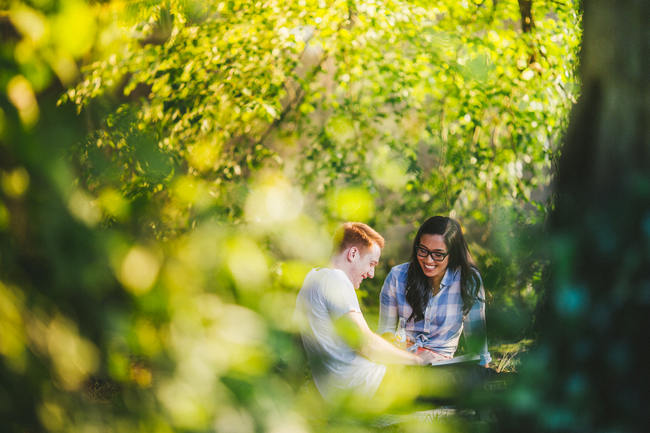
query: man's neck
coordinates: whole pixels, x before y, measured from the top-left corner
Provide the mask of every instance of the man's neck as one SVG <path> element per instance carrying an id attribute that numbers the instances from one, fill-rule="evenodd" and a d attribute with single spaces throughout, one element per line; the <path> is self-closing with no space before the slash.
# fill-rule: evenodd
<path id="1" fill-rule="evenodd" d="M 330 266 L 332 269 L 336 269 L 342 271 L 347 277 L 351 282 L 353 280 L 352 279 L 349 273 L 348 268 L 349 264 L 345 258 L 340 255 L 336 256 L 334 256 L 330 261 Z"/>
<path id="2" fill-rule="evenodd" d="M 344 273 L 346 266 L 346 262 L 339 257 L 340 256 L 336 256 L 331 258 L 329 266 L 334 269 L 338 269 L 343 271 Z"/>

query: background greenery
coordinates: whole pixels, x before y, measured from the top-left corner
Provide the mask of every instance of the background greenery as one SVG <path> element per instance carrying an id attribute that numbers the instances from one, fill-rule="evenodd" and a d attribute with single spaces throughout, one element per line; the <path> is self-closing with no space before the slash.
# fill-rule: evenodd
<path id="1" fill-rule="evenodd" d="M 306 1 L 276 2 L 34 0 L 1 3 L 0 23 L 0 162 L 0 412 L 9 431 L 368 431 L 376 429 L 376 415 L 390 409 L 391 401 L 372 409 L 356 406 L 324 407 L 310 385 L 291 318 L 296 293 L 308 268 L 327 260 L 331 231 L 342 220 L 368 221 L 388 240 L 378 275 L 359 292 L 369 319 L 376 317 L 379 288 L 389 267 L 407 260 L 411 237 L 424 218 L 439 213 L 461 220 L 489 292 L 488 331 L 496 369 L 519 369 L 517 354 L 539 338 L 540 329 L 530 327 L 548 285 L 547 265 L 558 248 L 545 242 L 544 222 L 554 207 L 549 185 L 571 108 L 578 96 L 577 69 L 582 17 L 576 3 L 552 1 Z M 514 390 L 505 401 L 534 422 L 552 410 L 542 404 L 536 416 L 535 381 Z M 456 420 L 413 428 L 447 431 L 499 427 L 495 421 L 467 426 Z M 541 428 L 562 430 L 569 423 L 562 413 Z M 408 401 L 413 397 L 404 385 L 394 398 Z"/>

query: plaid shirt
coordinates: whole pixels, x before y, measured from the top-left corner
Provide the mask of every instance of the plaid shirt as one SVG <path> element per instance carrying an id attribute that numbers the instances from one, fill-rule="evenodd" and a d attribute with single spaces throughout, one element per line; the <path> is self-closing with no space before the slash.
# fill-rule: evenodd
<path id="1" fill-rule="evenodd" d="M 456 351 L 461 333 L 464 332 L 466 340 L 474 336 L 483 338 L 479 352 L 481 365 L 487 365 L 491 360 L 485 335 L 485 303 L 478 301 L 474 304 L 467 315 L 463 315 L 460 282 L 460 269 L 453 270 L 448 268 L 441 282 L 439 293 L 429 299 L 424 315 L 424 320 L 416 322 L 412 320 L 406 322 L 405 328 L 409 349 L 415 351 L 419 347 L 427 348 L 448 356 L 452 357 Z M 380 295 L 380 312 L 378 333 L 395 333 L 398 323 L 398 318 L 408 319 L 412 313 L 412 309 L 406 299 L 405 294 L 407 274 L 409 263 L 404 263 L 392 268 L 385 280 Z M 478 294 L 481 299 L 486 298 L 482 283 Z"/>

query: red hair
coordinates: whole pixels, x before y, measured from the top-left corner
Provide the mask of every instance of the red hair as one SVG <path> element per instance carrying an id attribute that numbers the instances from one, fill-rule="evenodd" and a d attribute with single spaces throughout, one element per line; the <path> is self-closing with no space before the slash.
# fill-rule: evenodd
<path id="1" fill-rule="evenodd" d="M 373 229 L 364 223 L 354 222 L 346 222 L 339 227 L 335 235 L 334 240 L 335 249 L 338 252 L 343 252 L 347 247 L 356 246 L 361 250 L 366 250 L 371 247 L 373 243 L 377 244 L 382 250 L 384 246 L 384 238 Z"/>

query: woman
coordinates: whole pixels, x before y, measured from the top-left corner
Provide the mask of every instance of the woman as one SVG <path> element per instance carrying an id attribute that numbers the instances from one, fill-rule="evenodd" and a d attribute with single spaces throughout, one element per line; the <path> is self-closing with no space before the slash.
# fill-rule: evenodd
<path id="1" fill-rule="evenodd" d="M 426 221 L 419 229 L 414 241 L 410 262 L 393 267 L 385 280 L 380 297 L 379 333 L 405 334 L 407 349 L 417 353 L 430 351 L 442 360 L 453 357 L 458 345 L 460 334 L 464 332 L 468 351 L 480 354 L 480 365 L 488 367 L 491 357 L 487 349 L 485 333 L 485 296 L 479 272 L 471 257 L 459 223 L 451 218 L 435 216 Z"/>

